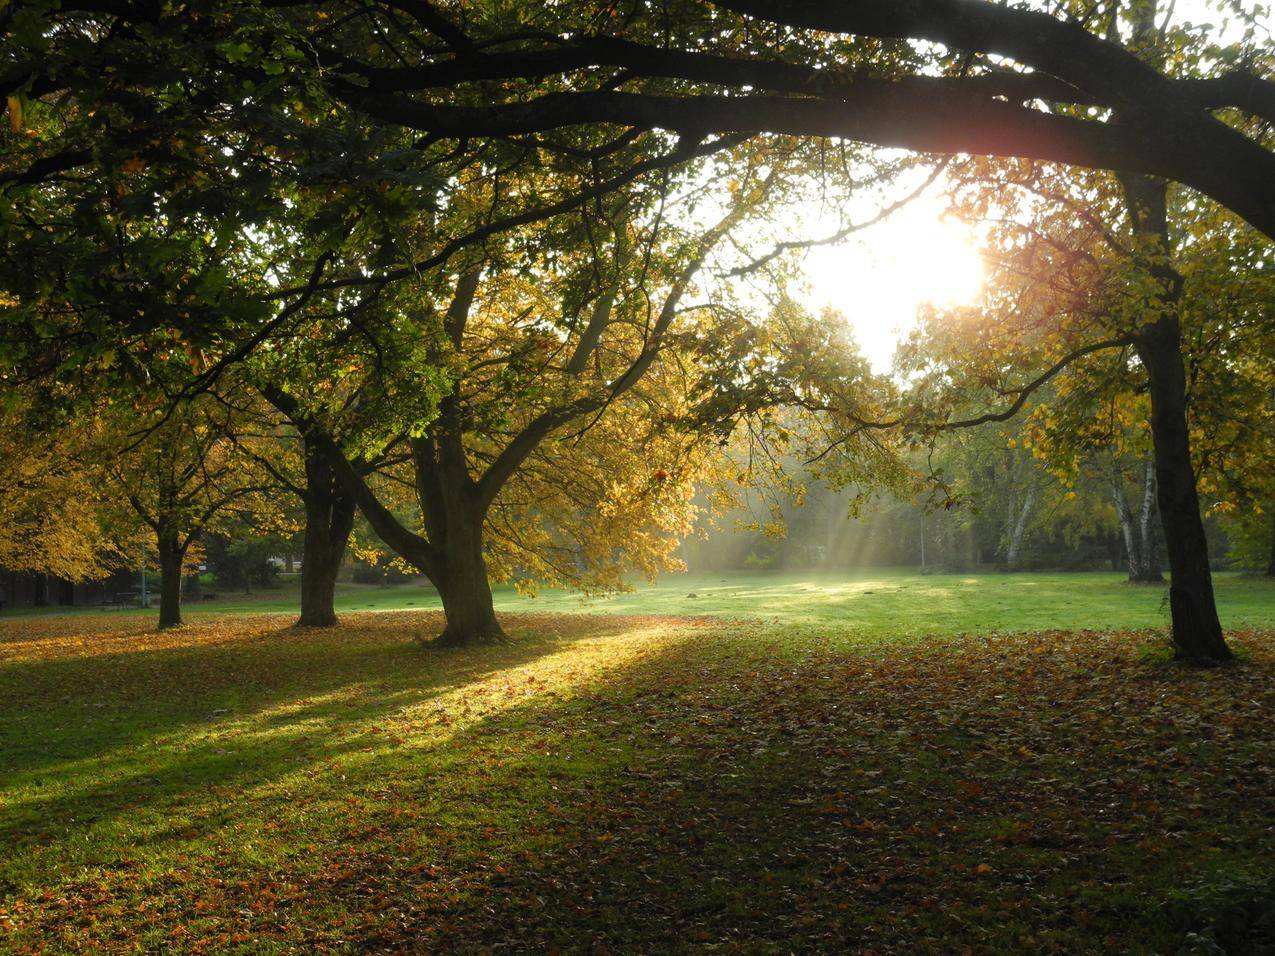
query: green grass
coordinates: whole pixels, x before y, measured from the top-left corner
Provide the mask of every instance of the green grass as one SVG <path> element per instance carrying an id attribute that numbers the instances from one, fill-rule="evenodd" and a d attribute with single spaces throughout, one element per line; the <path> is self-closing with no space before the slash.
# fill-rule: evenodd
<path id="1" fill-rule="evenodd" d="M 555 595 L 524 605 L 572 613 L 509 614 L 509 645 L 458 652 L 425 649 L 414 639 L 439 629 L 439 615 L 351 612 L 331 631 L 296 631 L 288 614 L 194 613 L 191 625 L 157 636 L 148 617 L 123 612 L 12 618 L 0 622 L 0 951 L 1176 952 L 1196 937 L 1233 953 L 1275 944 L 1275 631 L 1271 587 L 1260 580 L 1224 577 L 1218 585 L 1241 665 L 1202 673 L 1166 665 L 1147 650 L 1164 642 L 1164 631 L 1039 630 L 1045 614 L 1110 626 L 1157 621 L 1158 593 L 1104 575 L 959 578 L 895 575 L 801 582 L 783 576 L 680 580 L 606 602 L 608 611 L 643 606 L 649 617 L 583 614 L 574 600 Z M 761 620 L 663 617 L 682 603 L 736 619 L 749 612 Z"/>
<path id="2" fill-rule="evenodd" d="M 926 634 L 1051 629 L 1126 629 L 1168 626 L 1167 586 L 1130 585 L 1122 574 L 1097 572 L 957 575 L 922 575 L 891 568 L 830 574 L 782 572 L 663 576 L 653 585 L 640 582 L 632 592 L 584 600 L 575 593 L 547 590 L 527 599 L 508 586 L 496 588 L 497 608 L 506 612 L 526 612 L 690 615 L 766 619 L 787 623 L 852 630 L 860 635 L 900 637 Z M 1221 572 L 1214 577 L 1220 614 L 1226 628 L 1275 626 L 1275 579 Z M 436 609 L 440 606 L 433 588 L 417 584 L 386 587 L 341 584 L 337 596 L 338 612 Z M 248 598 L 222 592 L 216 601 L 189 604 L 185 612 L 193 617 L 207 613 L 294 612 L 300 604 L 296 580 L 290 580 L 276 591 L 266 591 Z"/>
<path id="3" fill-rule="evenodd" d="M 510 593 L 500 594 L 500 607 L 510 610 L 543 610 L 644 614 L 710 615 L 725 618 L 760 618 L 779 623 L 848 629 L 862 634 L 907 637 L 931 633 L 983 633 L 994 630 L 1075 629 L 1123 629 L 1168 626 L 1167 586 L 1130 585 L 1123 574 L 1097 573 L 967 574 L 923 575 L 889 568 L 831 574 L 782 572 L 668 576 L 628 593 L 585 601 L 563 593 L 547 594 L 530 602 Z M 1235 574 L 1216 575 L 1217 600 L 1225 626 L 1275 626 L 1275 580 Z"/>

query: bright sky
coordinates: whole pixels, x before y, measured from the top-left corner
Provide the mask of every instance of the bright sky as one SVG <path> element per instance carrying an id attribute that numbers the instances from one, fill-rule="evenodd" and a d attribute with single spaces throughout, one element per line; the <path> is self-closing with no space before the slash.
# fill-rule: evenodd
<path id="1" fill-rule="evenodd" d="M 807 253 L 803 269 L 806 280 L 804 302 L 815 311 L 829 306 L 845 316 L 857 341 L 877 372 L 889 371 L 896 344 L 913 326 L 918 308 L 924 303 L 947 306 L 973 303 L 982 288 L 983 265 L 975 235 L 957 220 L 943 218 L 945 204 L 937 197 L 938 185 L 877 225 L 869 227 L 838 246 L 816 247 Z"/>
<path id="2" fill-rule="evenodd" d="M 918 306 L 927 302 L 945 307 L 975 302 L 982 285 L 983 269 L 976 236 L 957 221 L 942 219 L 946 207 L 939 197 L 942 184 L 936 183 L 925 194 L 883 221 L 860 232 L 838 246 L 814 248 L 803 262 L 807 287 L 802 299 L 814 311 L 830 307 L 845 315 L 860 346 L 878 372 L 889 372 L 896 345 L 914 324 Z M 1226 19 L 1206 0 L 1178 0 L 1173 9 L 1175 22 L 1212 23 L 1217 30 Z M 865 220 L 897 196 L 868 200 L 852 219 Z M 803 224 L 802 236 L 825 235 L 833 229 Z M 1240 32 L 1232 16 L 1221 33 L 1224 38 Z M 1262 19 L 1268 32 L 1275 22 L 1269 10 Z M 793 218 L 822 219 L 813 209 Z M 898 186 L 899 195 L 913 188 L 914 184 Z"/>

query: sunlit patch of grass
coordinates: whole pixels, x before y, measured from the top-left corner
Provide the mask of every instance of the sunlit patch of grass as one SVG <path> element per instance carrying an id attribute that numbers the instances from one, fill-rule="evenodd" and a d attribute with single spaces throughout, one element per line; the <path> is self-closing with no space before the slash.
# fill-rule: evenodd
<path id="1" fill-rule="evenodd" d="M 506 586 L 496 588 L 497 609 L 507 612 L 691 615 L 730 619 L 781 619 L 789 624 L 822 626 L 872 639 L 909 639 L 929 633 L 1028 631 L 1041 628 L 1133 629 L 1168 626 L 1169 618 L 1165 585 L 1131 585 L 1120 573 L 922 574 L 904 570 L 874 569 L 818 572 L 729 572 L 661 577 L 653 586 L 639 581 L 632 592 L 586 599 L 574 593 L 543 590 L 537 598 L 525 598 Z M 1225 627 L 1275 627 L 1275 579 L 1224 573 L 1214 576 L 1219 609 Z M 395 611 L 437 608 L 439 602 L 432 588 L 410 585 L 383 588 L 342 584 L 336 597 L 339 611 Z M 226 613 L 295 612 L 298 597 L 294 580 L 282 589 L 246 599 L 223 594 L 218 601 L 186 608 L 191 622 Z M 78 616 L 102 621 L 91 625 L 95 630 L 130 629 L 144 633 L 155 612 L 84 610 Z M 21 613 L 0 611 L 0 621 Z"/>
<path id="2" fill-rule="evenodd" d="M 1206 673 L 1156 666 L 1139 655 L 1160 634 L 1081 631 L 908 639 L 803 621 L 748 625 L 700 618 L 509 615 L 510 645 L 446 652 L 422 648 L 415 638 L 438 627 L 435 613 L 351 615 L 334 631 L 295 631 L 284 616 L 205 616 L 175 634 L 150 635 L 119 616 L 0 623 L 0 948 L 11 950 L 347 951 L 594 950 L 836 951 L 850 944 L 882 950 L 1176 951 L 1187 932 L 1221 932 L 1209 905 L 1256 911 L 1255 879 L 1272 857 L 1275 632 L 1238 633 L 1244 664 Z"/>

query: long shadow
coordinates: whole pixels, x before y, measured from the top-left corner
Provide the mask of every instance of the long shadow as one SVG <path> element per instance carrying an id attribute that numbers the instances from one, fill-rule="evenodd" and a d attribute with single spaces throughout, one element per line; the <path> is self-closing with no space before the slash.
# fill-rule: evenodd
<path id="1" fill-rule="evenodd" d="M 244 707 L 275 732 L 258 740 L 199 739 L 145 771 L 91 792 L 39 802 L 6 839 L 74 835 L 85 807 L 102 800 L 112 816 L 144 801 L 152 822 L 138 839 L 180 847 L 211 826 L 230 830 L 229 843 L 198 846 L 178 873 L 152 873 L 168 905 L 137 920 L 183 922 L 182 899 L 202 898 L 223 929 L 307 949 L 322 944 L 359 951 L 633 951 L 834 952 L 857 946 L 887 951 L 1051 951 L 1157 949 L 1153 914 L 1171 879 L 1183 884 L 1219 865 L 1268 860 L 1275 848 L 1261 822 L 1275 812 L 1268 729 L 1275 707 L 1271 634 L 1243 667 L 1202 676 L 1137 661 L 1129 645 L 1099 634 L 1064 642 L 1056 635 L 924 644 L 857 655 L 770 636 L 691 626 L 631 663 L 600 669 L 557 697 L 538 693 L 390 757 L 370 724 L 497 671 L 567 648 L 576 636 L 427 659 L 409 676 L 367 654 L 379 646 L 393 663 L 415 652 L 382 635 L 338 662 L 340 642 L 299 653 L 319 672 L 288 683 L 264 673 Z M 261 786 L 304 767 L 319 773 L 340 760 L 341 784 L 324 786 L 321 801 L 340 801 L 336 835 L 327 810 L 290 815 L 290 795 Z M 282 825 L 301 851 L 298 859 L 267 863 L 217 856 L 266 823 Z M 192 796 L 198 784 L 203 817 L 165 824 L 165 810 Z M 254 910 L 263 887 L 292 886 L 290 906 Z M 580 639 L 628 631 L 623 619 L 595 618 Z M 228 878 L 205 900 L 209 869 Z M 371 682 L 378 692 L 352 698 L 339 692 Z M 134 693 L 148 689 L 147 671 L 132 676 Z M 1241 830 L 1218 823 L 1249 819 Z"/>
<path id="2" fill-rule="evenodd" d="M 359 948 L 651 951 L 840 951 L 855 945 L 921 951 L 1067 951 L 1081 943 L 1114 948 L 1174 938 L 1162 907 L 1167 896 L 1222 869 L 1260 868 L 1275 852 L 1266 818 L 1275 807 L 1270 771 L 1255 779 L 1275 701 L 1269 690 L 1275 663 L 1268 649 L 1243 669 L 1205 677 L 1137 661 L 1127 648 L 1095 635 L 1092 649 L 1056 654 L 1045 637 L 1017 639 L 998 651 L 925 646 L 856 659 L 832 653 L 777 665 L 759 661 L 752 646 L 731 660 L 690 640 L 626 670 L 574 701 L 503 712 L 461 734 L 452 744 L 474 756 L 508 749 L 508 735 L 540 727 L 558 756 L 507 760 L 472 826 L 485 835 L 476 849 L 452 856 L 446 877 L 464 887 L 460 900 L 422 895 L 412 921 L 365 932 Z M 393 856 L 368 851 L 361 867 L 327 890 L 355 911 L 363 894 L 410 892 L 412 877 Z M 510 821 L 499 807 L 547 799 L 551 808 Z M 1221 705 L 1225 736 L 1198 733 L 1202 714 Z M 1218 823 L 1248 820 L 1242 832 Z"/>
<path id="3" fill-rule="evenodd" d="M 0 666 L 0 779 L 8 792 L 0 811 L 0 841 L 12 847 L 73 832 L 143 806 L 149 814 L 222 792 L 232 801 L 237 793 L 384 741 L 363 729 L 382 717 L 419 705 L 489 675 L 562 650 L 576 640 L 627 626 L 623 620 L 602 621 L 591 631 L 560 638 L 533 616 L 507 617 L 515 641 L 503 646 L 444 651 L 425 648 L 415 640 L 419 621 L 437 624 L 433 617 L 381 616 L 351 619 L 329 632 L 303 632 L 276 626 L 239 640 L 49 660 L 11 661 Z"/>

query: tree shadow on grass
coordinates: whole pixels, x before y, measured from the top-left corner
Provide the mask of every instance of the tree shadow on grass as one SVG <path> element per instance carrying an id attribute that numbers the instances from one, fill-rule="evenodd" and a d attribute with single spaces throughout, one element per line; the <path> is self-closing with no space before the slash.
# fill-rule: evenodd
<path id="1" fill-rule="evenodd" d="M 1051 634 L 925 643 L 864 654 L 795 640 L 786 632 L 686 624 L 645 635 L 622 620 L 576 618 L 580 633 L 454 656 L 401 685 L 360 657 L 299 682 L 309 693 L 273 688 L 281 708 L 260 703 L 239 738 L 204 737 L 160 755 L 157 775 L 169 797 L 158 801 L 139 770 L 128 774 L 132 805 L 112 806 L 115 827 L 142 813 L 128 836 L 140 850 L 172 848 L 144 863 L 146 914 L 130 915 L 140 893 L 131 875 L 67 881 L 59 891 L 79 911 L 117 907 L 125 914 L 105 938 L 91 917 L 50 908 L 28 927 L 33 940 L 73 925 L 86 945 L 217 943 L 369 951 L 839 951 L 855 946 L 887 951 L 1079 951 L 1177 948 L 1159 904 L 1176 889 L 1227 871 L 1242 879 L 1275 852 L 1268 823 L 1275 815 L 1269 723 L 1275 712 L 1275 634 L 1250 635 L 1245 665 L 1201 675 L 1138 660 L 1147 635 Z M 575 660 L 589 649 L 577 636 L 624 650 L 556 683 L 546 681 L 559 658 Z M 106 790 L 40 807 L 65 837 Z M 344 693 L 363 681 L 379 688 L 365 697 Z"/>
<path id="2" fill-rule="evenodd" d="M 1222 674 L 1199 675 L 1138 661 L 1139 637 L 1048 635 L 892 650 L 872 658 L 817 653 L 804 660 L 758 660 L 751 645 L 688 640 L 619 673 L 585 698 L 499 713 L 453 741 L 474 763 L 498 755 L 499 773 L 482 791 L 483 811 L 441 869 L 454 891 L 440 895 L 391 855 L 369 845 L 358 867 L 326 891 L 366 918 L 364 899 L 395 896 L 401 909 L 355 939 L 358 948 L 652 951 L 838 951 L 857 945 L 892 951 L 1056 951 L 1176 947 L 1184 932 L 1168 903 L 1194 884 L 1255 879 L 1275 852 L 1275 791 L 1267 726 L 1275 711 L 1275 635 L 1258 636 L 1251 664 Z"/>
<path id="3" fill-rule="evenodd" d="M 625 619 L 571 622 L 565 633 L 556 619 L 526 615 L 504 618 L 515 640 L 507 645 L 458 651 L 431 650 L 420 645 L 415 636 L 438 626 L 438 614 L 352 616 L 332 631 L 303 631 L 255 620 L 246 635 L 204 632 L 197 627 L 166 637 L 167 647 L 6 662 L 0 669 L 0 778 L 5 780 L 0 840 L 10 846 L 58 838 L 141 808 L 153 816 L 195 801 L 232 805 L 241 792 L 358 751 L 380 749 L 385 736 L 370 730 L 378 719 L 421 706 L 500 672 L 557 652 L 583 637 L 595 637 L 630 626 Z"/>

